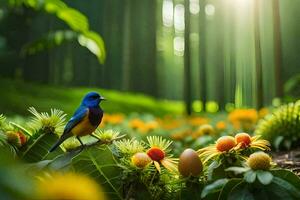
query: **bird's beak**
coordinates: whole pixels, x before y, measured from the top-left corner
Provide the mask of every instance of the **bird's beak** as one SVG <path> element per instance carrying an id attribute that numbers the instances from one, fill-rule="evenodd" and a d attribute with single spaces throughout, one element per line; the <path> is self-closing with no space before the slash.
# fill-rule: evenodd
<path id="1" fill-rule="evenodd" d="M 101 100 L 107 100 L 107 99 L 101 96 L 100 99 Z"/>

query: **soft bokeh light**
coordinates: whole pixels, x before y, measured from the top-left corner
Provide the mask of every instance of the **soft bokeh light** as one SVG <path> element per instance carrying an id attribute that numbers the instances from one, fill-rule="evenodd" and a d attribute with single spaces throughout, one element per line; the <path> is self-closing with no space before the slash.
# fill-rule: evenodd
<path id="1" fill-rule="evenodd" d="M 183 32 L 185 27 L 184 18 L 184 5 L 182 4 L 178 4 L 175 6 L 174 15 L 174 23 L 175 31 L 178 32 Z"/>
<path id="2" fill-rule="evenodd" d="M 162 9 L 163 21 L 163 25 L 167 27 L 172 27 L 173 25 L 173 1 L 171 0 L 164 0 L 163 3 Z"/>
<path id="3" fill-rule="evenodd" d="M 211 4 L 207 4 L 205 7 L 205 11 L 206 15 L 211 16 L 213 16 L 215 13 L 215 6 Z"/>
<path id="4" fill-rule="evenodd" d="M 199 0 L 190 0 L 190 6 L 189 10 L 190 8 L 190 13 L 194 14 L 195 15 L 199 13 L 200 9 Z"/>
<path id="5" fill-rule="evenodd" d="M 174 54 L 178 56 L 183 56 L 184 54 L 184 38 L 182 37 L 175 37 L 173 41 L 174 45 Z"/>

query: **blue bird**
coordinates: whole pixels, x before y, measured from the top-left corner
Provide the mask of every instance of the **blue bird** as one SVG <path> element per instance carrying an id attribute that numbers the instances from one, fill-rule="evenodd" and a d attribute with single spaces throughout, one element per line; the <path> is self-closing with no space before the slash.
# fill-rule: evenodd
<path id="1" fill-rule="evenodd" d="M 105 100 L 105 98 L 95 92 L 89 92 L 83 99 L 80 106 L 79 107 L 75 112 L 72 117 L 68 122 L 61 137 L 59 139 L 50 149 L 49 152 L 53 151 L 68 138 L 74 136 L 78 139 L 82 146 L 83 146 L 83 144 L 80 138 L 81 137 L 83 136 L 92 134 L 96 129 L 101 122 L 102 120 L 103 115 L 103 111 L 100 107 L 99 105 L 102 100 Z"/>

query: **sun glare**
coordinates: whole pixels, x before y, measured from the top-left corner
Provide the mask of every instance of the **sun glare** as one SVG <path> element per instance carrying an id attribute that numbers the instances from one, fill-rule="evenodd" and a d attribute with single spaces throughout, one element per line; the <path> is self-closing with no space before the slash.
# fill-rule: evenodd
<path id="1" fill-rule="evenodd" d="M 163 15 L 163 25 L 167 27 L 172 27 L 173 25 L 173 1 L 171 0 L 164 0 L 163 3 L 162 9 Z"/>

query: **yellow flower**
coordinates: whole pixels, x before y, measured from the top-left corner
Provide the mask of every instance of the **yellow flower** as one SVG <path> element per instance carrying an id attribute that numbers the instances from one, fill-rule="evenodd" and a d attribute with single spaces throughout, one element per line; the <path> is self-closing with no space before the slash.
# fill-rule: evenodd
<path id="1" fill-rule="evenodd" d="M 170 152 L 169 147 L 172 143 L 172 142 L 157 136 L 149 136 L 148 138 L 147 136 L 148 143 L 150 148 L 147 150 L 147 154 L 152 160 L 154 165 L 159 172 L 161 172 L 161 169 L 160 164 L 166 168 L 168 170 L 172 172 L 177 172 L 177 160 L 179 159 L 172 158 L 172 156 L 167 154 Z"/>
<path id="2" fill-rule="evenodd" d="M 170 137 L 174 140 L 182 140 L 186 137 L 190 135 L 191 135 L 192 131 L 189 129 L 184 129 L 186 130 L 177 131 L 171 134 Z"/>
<path id="3" fill-rule="evenodd" d="M 73 137 L 68 139 L 63 143 L 62 144 L 62 145 L 65 150 L 65 151 L 69 152 L 82 145 L 80 143 L 75 137 Z"/>
<path id="4" fill-rule="evenodd" d="M 216 142 L 216 143 L 203 148 L 198 150 L 199 155 L 204 164 L 205 163 L 209 160 L 215 157 L 217 157 L 223 154 L 233 151 L 236 144 L 234 138 L 230 136 L 221 136 Z"/>
<path id="5" fill-rule="evenodd" d="M 96 130 L 94 136 L 95 136 L 100 140 L 103 142 L 108 143 L 110 143 L 115 140 L 123 137 L 125 135 L 120 135 L 120 133 L 121 132 L 110 129 L 106 130 L 100 130 L 99 128 L 97 129 Z"/>
<path id="6" fill-rule="evenodd" d="M 41 130 L 45 133 L 52 133 L 60 135 L 63 132 L 65 124 L 65 118 L 66 114 L 64 114 L 64 112 L 57 109 L 51 109 L 51 113 L 50 114 L 45 112 L 40 113 L 33 107 L 31 107 L 27 110 L 32 113 L 34 116 L 29 123 L 29 127 L 31 127 L 35 133 L 37 133 Z"/>
<path id="7" fill-rule="evenodd" d="M 57 200 L 55 199 L 68 200 L 106 200 L 104 193 L 101 189 L 99 185 L 92 179 L 84 175 L 77 174 L 69 172 L 65 174 L 55 173 L 48 177 L 43 178 L 37 182 L 37 194 L 40 199 Z"/>
<path id="8" fill-rule="evenodd" d="M 259 135 L 251 137 L 249 134 L 245 133 L 239 133 L 235 136 L 235 140 L 237 144 L 236 149 L 250 148 L 254 148 L 259 149 L 263 151 L 268 150 L 269 152 L 270 148 L 270 143 L 266 140 L 260 139 L 261 136 Z"/>
<path id="9" fill-rule="evenodd" d="M 213 127 L 211 125 L 207 124 L 205 124 L 201 125 L 193 134 L 193 137 L 196 138 L 201 137 L 199 136 L 210 135 L 214 135 L 215 131 Z"/>
<path id="10" fill-rule="evenodd" d="M 251 154 L 248 159 L 247 162 L 248 165 L 251 169 L 256 170 L 268 170 L 271 166 L 271 161 L 272 161 L 271 157 L 267 154 L 263 152 L 256 152 L 252 154 Z"/>

